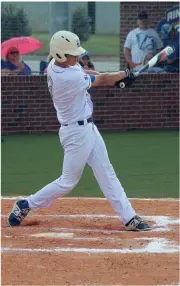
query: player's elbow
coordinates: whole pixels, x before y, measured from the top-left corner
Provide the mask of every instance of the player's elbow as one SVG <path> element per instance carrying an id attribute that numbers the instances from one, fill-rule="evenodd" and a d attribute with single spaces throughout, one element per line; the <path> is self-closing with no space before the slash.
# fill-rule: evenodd
<path id="1" fill-rule="evenodd" d="M 104 73 L 102 74 L 96 75 L 95 80 L 92 84 L 92 86 L 101 86 L 108 85 L 108 74 Z"/>

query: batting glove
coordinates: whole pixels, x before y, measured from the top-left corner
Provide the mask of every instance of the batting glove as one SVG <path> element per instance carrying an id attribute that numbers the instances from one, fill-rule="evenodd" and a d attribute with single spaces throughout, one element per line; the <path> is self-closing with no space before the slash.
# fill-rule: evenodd
<path id="1" fill-rule="evenodd" d="M 132 72 L 128 69 L 125 70 L 126 75 L 127 76 L 123 79 L 116 82 L 115 82 L 114 86 L 120 88 L 131 87 L 133 82 L 135 81 L 135 76 L 133 72 Z"/>

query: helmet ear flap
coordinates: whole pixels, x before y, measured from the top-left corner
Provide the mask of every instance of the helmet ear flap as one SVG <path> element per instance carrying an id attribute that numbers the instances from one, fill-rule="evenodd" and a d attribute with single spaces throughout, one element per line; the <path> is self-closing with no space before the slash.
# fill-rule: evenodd
<path id="1" fill-rule="evenodd" d="M 67 59 L 66 55 L 64 53 L 60 53 L 56 52 L 55 54 L 55 58 L 54 56 L 55 60 L 56 60 L 60 62 L 65 62 Z"/>
<path id="2" fill-rule="evenodd" d="M 62 57 L 57 53 L 56 54 L 56 55 L 61 61 Z"/>
<path id="3" fill-rule="evenodd" d="M 67 59 L 67 54 L 64 54 L 64 55 L 63 59 L 62 56 L 61 56 L 57 53 L 56 52 L 56 57 L 60 59 L 60 60 L 65 59 Z"/>
<path id="4" fill-rule="evenodd" d="M 62 51 L 56 47 L 51 46 L 50 49 L 50 53 L 54 59 L 58 61 L 59 62 L 65 62 L 67 59 L 63 51 Z"/>

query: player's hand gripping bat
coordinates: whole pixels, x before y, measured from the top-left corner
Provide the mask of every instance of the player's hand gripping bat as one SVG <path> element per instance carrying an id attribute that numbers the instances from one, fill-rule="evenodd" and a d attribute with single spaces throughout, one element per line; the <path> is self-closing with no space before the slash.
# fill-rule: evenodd
<path id="1" fill-rule="evenodd" d="M 133 84 L 132 83 L 135 79 L 137 77 L 142 73 L 148 69 L 154 66 L 158 63 L 164 60 L 175 51 L 174 50 L 172 47 L 168 46 L 165 48 L 157 54 L 146 64 L 138 71 L 134 73 L 132 73 L 134 76 L 134 80 L 132 74 L 131 77 L 130 81 L 131 81 L 130 85 L 128 83 L 128 78 L 123 79 L 115 83 L 115 86 L 120 88 L 124 88 L 129 85 L 129 86 Z"/>

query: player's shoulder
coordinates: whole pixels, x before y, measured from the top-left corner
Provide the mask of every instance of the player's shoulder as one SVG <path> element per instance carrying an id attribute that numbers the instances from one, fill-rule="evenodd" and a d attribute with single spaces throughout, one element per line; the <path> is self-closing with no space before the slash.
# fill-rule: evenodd
<path id="1" fill-rule="evenodd" d="M 56 79 L 64 81 L 68 80 L 68 78 L 71 78 L 71 70 L 70 72 L 69 68 L 65 68 L 55 65 L 54 62 L 55 62 L 54 59 L 49 63 L 47 70 L 47 75 L 53 77 L 51 78 Z"/>
<path id="2" fill-rule="evenodd" d="M 55 74 L 60 74 L 66 71 L 65 70 L 65 69 L 59 66 L 55 65 L 55 61 L 56 60 L 52 59 L 49 64 L 47 70 L 47 72 L 53 72 Z"/>
<path id="3" fill-rule="evenodd" d="M 77 65 L 71 68 L 69 68 L 69 75 L 72 81 L 79 82 L 81 82 L 83 80 L 87 80 L 89 79 L 89 75 L 85 73 L 83 69 Z"/>

